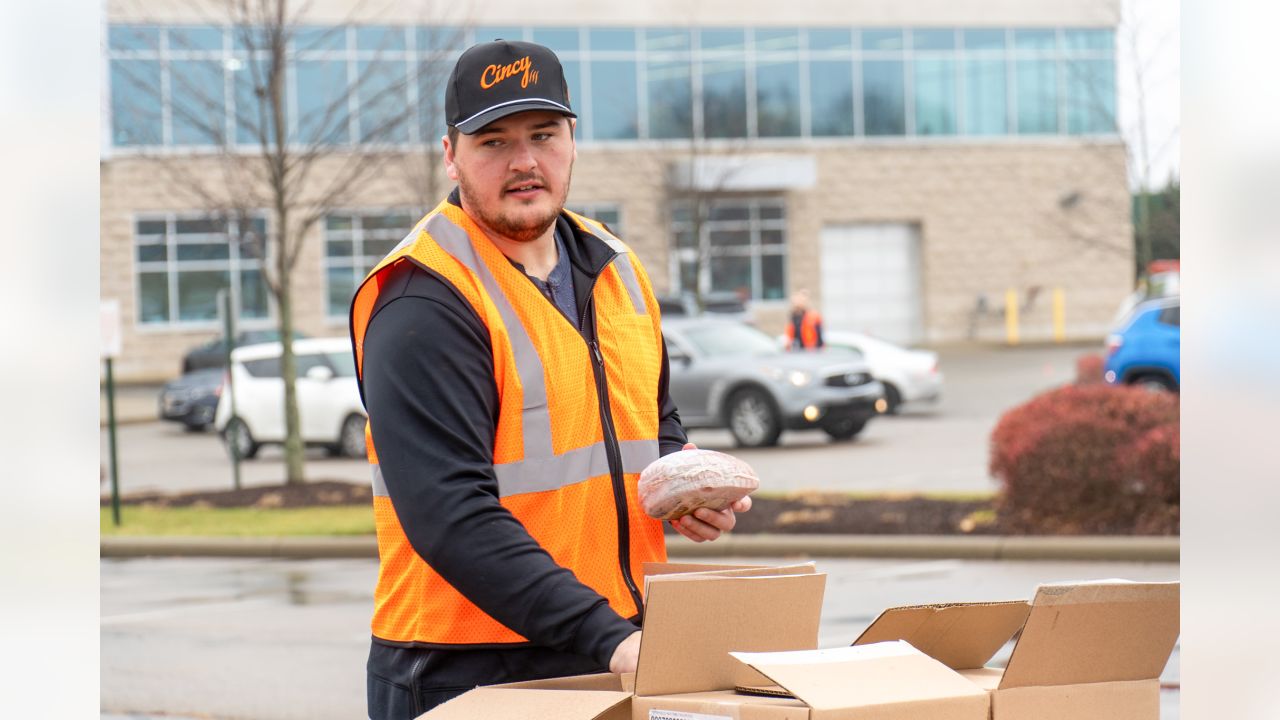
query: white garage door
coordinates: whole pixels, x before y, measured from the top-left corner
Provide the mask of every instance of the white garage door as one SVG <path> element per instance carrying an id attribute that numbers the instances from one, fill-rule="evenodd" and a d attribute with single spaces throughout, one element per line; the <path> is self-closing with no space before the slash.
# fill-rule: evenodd
<path id="1" fill-rule="evenodd" d="M 919 227 L 904 222 L 827 226 L 821 232 L 822 305 L 819 309 L 828 329 L 864 332 L 902 345 L 923 341 L 923 323 Z"/>

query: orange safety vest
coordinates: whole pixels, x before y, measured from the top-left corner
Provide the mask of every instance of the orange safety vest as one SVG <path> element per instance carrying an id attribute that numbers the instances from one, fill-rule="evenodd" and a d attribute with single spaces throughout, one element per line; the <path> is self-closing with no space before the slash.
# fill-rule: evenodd
<path id="1" fill-rule="evenodd" d="M 821 317 L 815 310 L 806 310 L 801 320 L 801 348 L 806 349 L 816 348 L 818 343 L 817 326 L 821 321 Z M 793 349 L 795 337 L 794 323 L 790 314 L 788 314 L 785 332 L 786 345 L 788 349 Z"/>
<path id="2" fill-rule="evenodd" d="M 419 222 L 413 231 L 372 270 L 355 293 L 350 314 L 358 377 L 362 378 L 364 336 L 388 269 L 398 262 L 413 262 L 443 278 L 465 298 L 489 330 L 500 405 L 492 458 L 501 502 L 558 564 L 571 570 L 578 580 L 602 595 L 622 618 L 639 615 L 644 562 L 666 560 L 662 523 L 646 516 L 639 506 L 636 485 L 640 471 L 659 456 L 657 391 L 661 369 L 662 342 L 657 302 L 638 258 L 598 222 L 567 212 L 578 229 L 607 243 L 618 253 L 600 273 L 592 294 L 599 345 L 594 348 L 456 205 L 446 200 Z M 379 419 L 372 413 L 365 431 L 374 484 L 373 502 L 380 563 L 371 631 L 376 638 L 397 643 L 483 645 L 523 643 L 528 640 L 482 611 L 444 580 L 412 548 L 388 496 L 370 431 Z M 624 558 L 619 547 L 620 518 L 615 499 L 614 474 L 624 488 L 629 551 Z M 606 421 L 593 379 L 597 362 L 603 365 L 610 422 Z"/>

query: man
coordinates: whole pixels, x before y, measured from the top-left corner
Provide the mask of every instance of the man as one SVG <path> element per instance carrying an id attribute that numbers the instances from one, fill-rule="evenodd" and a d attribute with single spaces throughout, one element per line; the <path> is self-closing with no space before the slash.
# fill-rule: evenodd
<path id="1" fill-rule="evenodd" d="M 803 288 L 794 292 L 791 298 L 792 308 L 789 322 L 785 329 L 786 345 L 789 350 L 809 350 L 823 347 L 822 328 L 821 316 L 810 307 L 810 299 L 808 291 Z"/>
<path id="2" fill-rule="evenodd" d="M 351 331 L 366 409 L 380 563 L 367 671 L 370 718 L 411 718 L 477 685 L 602 671 L 634 672 L 638 652 L 643 562 L 666 559 L 661 525 L 639 509 L 634 485 L 647 463 L 686 446 L 686 437 L 667 389 L 668 365 L 653 291 L 638 258 L 600 223 L 564 211 L 575 153 L 573 114 L 559 61 L 549 49 L 529 43 L 498 41 L 475 45 L 460 56 L 445 91 L 448 135 L 443 141 L 446 174 L 459 185 L 366 279 L 352 300 Z M 751 506 L 749 498 L 722 512 L 701 511 L 672 525 L 693 541 L 714 540 Z"/>

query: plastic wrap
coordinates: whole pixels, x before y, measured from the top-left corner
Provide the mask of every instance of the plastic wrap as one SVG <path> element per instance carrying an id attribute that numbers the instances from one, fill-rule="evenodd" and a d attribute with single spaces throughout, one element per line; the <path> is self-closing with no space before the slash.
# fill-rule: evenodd
<path id="1" fill-rule="evenodd" d="M 642 508 L 649 516 L 666 521 L 686 515 L 701 507 L 721 510 L 759 488 L 759 478 L 748 464 L 733 456 L 711 450 L 693 449 L 672 453 L 650 464 L 641 474 L 638 484 L 638 493 Z"/>

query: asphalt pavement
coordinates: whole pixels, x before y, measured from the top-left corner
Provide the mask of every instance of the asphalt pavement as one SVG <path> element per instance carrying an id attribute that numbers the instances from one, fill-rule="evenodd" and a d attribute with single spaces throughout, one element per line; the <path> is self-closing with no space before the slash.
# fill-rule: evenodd
<path id="1" fill-rule="evenodd" d="M 833 443 L 820 431 L 785 432 L 778 448 L 736 449 L 726 430 L 691 430 L 690 439 L 701 447 L 731 451 L 751 464 L 761 476 L 763 492 L 814 490 L 887 492 L 988 492 L 997 488 L 987 472 L 988 439 L 1001 413 L 1037 393 L 1073 380 L 1076 357 L 1099 349 L 1092 345 L 1052 345 L 1020 347 L 966 346 L 941 349 L 940 365 L 946 379 L 942 399 L 938 403 L 904 408 L 902 415 L 875 418 L 853 442 Z M 134 387 L 118 392 L 119 434 L 121 493 L 223 489 L 233 486 L 230 461 L 215 433 L 187 433 L 179 424 L 155 422 L 157 388 Z M 307 473 L 311 478 L 368 482 L 368 468 L 363 460 L 327 458 L 319 449 L 308 454 Z M 267 446 L 256 459 L 242 464 L 242 481 L 246 486 L 278 484 L 285 474 L 281 449 Z M 102 433 L 102 457 L 109 457 L 105 428 Z"/>
<path id="2" fill-rule="evenodd" d="M 169 559 L 102 560 L 101 565 L 101 717 L 116 720 L 199 718 L 214 720 L 317 720 L 364 717 L 364 673 L 376 562 L 363 560 Z M 1179 567 L 1172 563 L 1042 562 L 939 560 L 818 559 L 817 569 L 828 574 L 819 638 L 821 648 L 850 644 L 885 607 L 937 602 L 1026 599 L 1043 582 L 1113 578 L 1147 581 L 1178 580 Z M 1162 675 L 1161 719 L 1178 720 L 1179 654 L 1177 649 Z M 751 562 L 782 565 L 795 559 L 771 558 Z M 1008 660 L 1008 645 L 994 659 L 997 666 Z M 743 560 L 716 558 L 711 561 L 739 562 Z"/>

